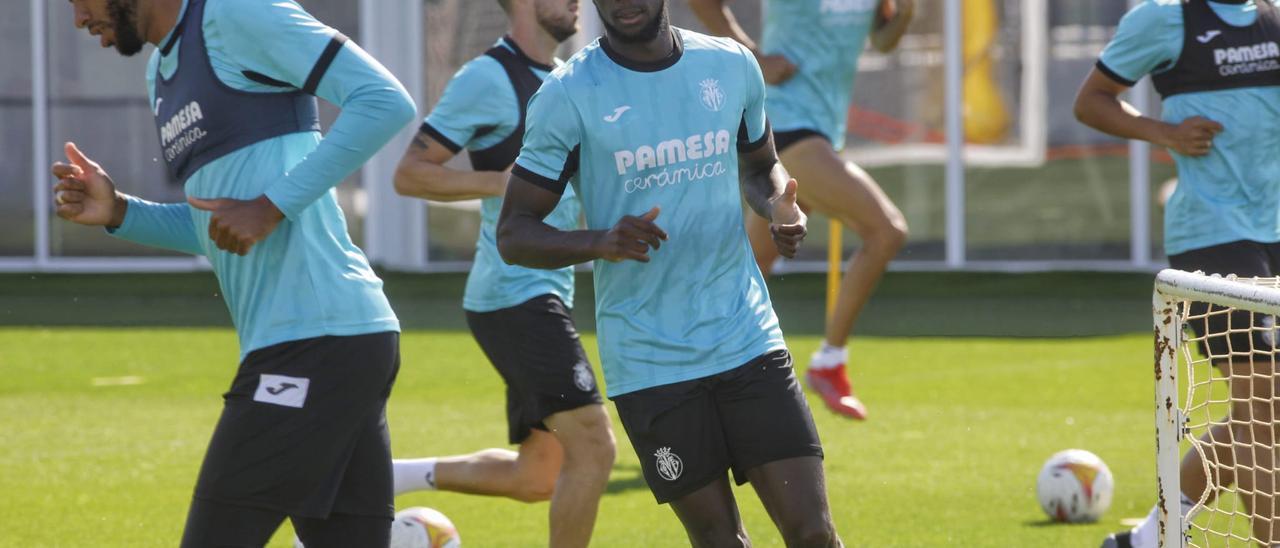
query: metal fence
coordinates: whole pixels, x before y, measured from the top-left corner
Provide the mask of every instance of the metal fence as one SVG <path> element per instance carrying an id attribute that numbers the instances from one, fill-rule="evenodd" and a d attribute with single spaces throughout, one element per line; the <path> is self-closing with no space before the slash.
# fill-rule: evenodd
<path id="1" fill-rule="evenodd" d="M 861 59 L 849 122 L 847 156 L 867 167 L 907 216 L 912 237 L 892 268 L 1030 270 L 1155 269 L 1163 262 L 1158 203 L 1159 183 L 1174 177 L 1170 158 L 1144 144 L 1128 144 L 1080 126 L 1070 113 L 1073 94 L 1127 7 L 1112 0 L 917 0 L 917 19 L 898 50 L 888 55 L 868 51 Z M 146 52 L 130 59 L 102 49 L 72 26 L 70 6 L 66 2 L 16 1 L 0 3 L 0 144 L 5 160 L 0 166 L 0 270 L 25 271 L 199 269 L 205 261 L 141 247 L 57 219 L 52 214 L 47 166 L 61 156 L 61 144 L 71 139 L 104 163 L 124 191 L 161 201 L 181 201 L 181 189 L 164 174 L 143 86 Z M 359 42 L 404 80 L 425 115 L 456 68 L 491 44 L 506 27 L 496 1 L 475 0 L 299 0 L 315 15 Z M 464 270 L 471 260 L 479 215 L 474 204 L 429 204 L 397 197 L 391 189 L 391 171 L 415 128 L 411 127 L 338 190 L 354 236 L 375 262 L 389 268 L 420 271 Z M 826 222 L 813 222 L 809 247 L 783 270 L 825 270 Z M 761 0 L 737 0 L 733 5 L 750 32 L 759 36 Z M 581 3 L 584 29 L 568 51 L 599 32 L 591 1 Z M 683 1 L 671 0 L 673 23 L 699 30 Z M 1130 100 L 1145 108 L 1154 108 L 1144 83 Z M 322 112 L 326 125 L 337 113 L 327 105 Z M 848 252 L 859 244 L 849 234 Z"/>

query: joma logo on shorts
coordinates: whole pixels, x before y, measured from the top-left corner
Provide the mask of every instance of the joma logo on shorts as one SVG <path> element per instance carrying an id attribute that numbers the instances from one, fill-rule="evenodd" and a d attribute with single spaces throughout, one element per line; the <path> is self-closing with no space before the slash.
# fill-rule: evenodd
<path id="1" fill-rule="evenodd" d="M 275 387 L 267 387 L 266 391 L 272 395 L 278 395 L 288 390 L 298 388 L 298 385 L 291 383 L 284 383 L 280 385 Z"/>

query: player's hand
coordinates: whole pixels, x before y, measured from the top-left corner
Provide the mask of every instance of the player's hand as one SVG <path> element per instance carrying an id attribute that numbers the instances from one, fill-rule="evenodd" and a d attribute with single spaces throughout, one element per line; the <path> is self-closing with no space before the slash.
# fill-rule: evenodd
<path id="1" fill-rule="evenodd" d="M 188 197 L 187 201 L 192 207 L 212 213 L 208 226 L 208 234 L 211 241 L 220 249 L 243 256 L 248 254 L 253 245 L 267 237 L 285 216 L 265 195 L 253 200 L 241 200 L 225 198 L 207 199 Z"/>
<path id="2" fill-rule="evenodd" d="M 71 141 L 64 145 L 64 150 L 70 163 L 57 162 L 52 165 L 51 172 L 58 180 L 53 189 L 57 216 L 81 225 L 118 227 L 123 221 L 127 205 L 123 198 L 117 195 L 113 181 L 100 165 L 86 157 Z"/>
<path id="3" fill-rule="evenodd" d="M 760 66 L 765 82 L 774 85 L 780 84 L 792 78 L 797 70 L 797 67 L 785 56 L 778 54 L 769 55 L 757 54 L 757 60 Z"/>
<path id="4" fill-rule="evenodd" d="M 893 20 L 897 16 L 902 15 L 909 18 L 914 15 L 915 4 L 914 0 L 881 0 L 879 12 L 880 20 L 885 22 Z"/>
<path id="5" fill-rule="evenodd" d="M 654 223 L 661 210 L 656 206 L 640 216 L 623 216 L 613 228 L 603 233 L 596 243 L 596 256 L 611 262 L 619 262 L 628 259 L 647 263 L 650 259 L 648 255 L 649 248 L 659 249 L 662 241 L 669 239 L 667 233 Z"/>
<path id="6" fill-rule="evenodd" d="M 1166 128 L 1164 145 L 1185 156 L 1203 156 L 1208 154 L 1212 148 L 1213 140 L 1224 128 L 1220 123 L 1198 116 L 1194 116 L 1183 121 L 1176 126 L 1169 125 Z"/>
<path id="7" fill-rule="evenodd" d="M 770 231 L 776 247 L 781 255 L 788 258 L 794 258 L 801 243 L 807 234 L 807 217 L 800 208 L 797 202 L 797 194 L 798 184 L 795 179 L 790 179 L 787 184 L 783 193 L 771 201 L 771 216 Z"/>
<path id="8" fill-rule="evenodd" d="M 897 14 L 898 8 L 896 0 L 881 0 L 879 14 L 881 20 L 886 21 L 891 20 Z"/>

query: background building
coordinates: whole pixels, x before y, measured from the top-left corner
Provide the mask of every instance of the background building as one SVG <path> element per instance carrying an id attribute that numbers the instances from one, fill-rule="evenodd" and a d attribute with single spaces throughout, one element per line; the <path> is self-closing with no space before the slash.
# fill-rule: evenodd
<path id="1" fill-rule="evenodd" d="M 1075 91 L 1127 6 L 1108 0 L 917 0 L 918 17 L 898 50 L 888 56 L 869 51 L 862 58 L 851 112 L 848 155 L 867 166 L 904 211 L 912 228 L 910 242 L 893 266 L 898 269 L 1153 269 L 1162 263 L 1160 213 L 1155 198 L 1161 182 L 1173 176 L 1168 155 L 1099 134 L 1075 122 L 1070 110 Z M 194 269 L 203 262 L 115 240 L 98 231 L 61 222 L 52 215 L 47 164 L 61 157 L 61 142 L 72 140 L 105 163 L 123 190 L 156 200 L 180 200 L 182 191 L 164 175 L 141 76 L 149 50 L 127 60 L 101 49 L 68 24 L 72 11 L 66 2 L 16 1 L 0 3 L 0 151 L 0 269 L 13 271 Z M 362 44 L 396 73 L 417 97 L 425 114 L 457 67 L 492 44 L 506 26 L 497 2 L 472 0 L 300 0 L 314 14 Z M 420 271 L 465 271 L 479 222 L 475 204 L 426 204 L 397 197 L 391 190 L 390 172 L 415 128 L 408 127 L 400 138 L 338 189 L 356 240 L 384 268 Z M 785 269 L 824 270 L 826 223 L 815 222 L 804 254 Z M 760 0 L 738 0 L 734 7 L 753 36 L 760 34 Z M 584 29 L 573 49 L 598 32 L 591 2 L 582 2 Z M 672 1 L 672 18 L 678 25 L 699 28 L 684 2 Z M 946 72 L 949 59 L 963 59 L 961 70 Z M 1133 100 L 1142 103 L 1149 93 L 1144 83 Z M 946 33 L 949 13 L 961 33 Z M 323 119 L 331 122 L 337 110 L 325 105 Z M 948 113 L 958 122 L 948 134 Z"/>

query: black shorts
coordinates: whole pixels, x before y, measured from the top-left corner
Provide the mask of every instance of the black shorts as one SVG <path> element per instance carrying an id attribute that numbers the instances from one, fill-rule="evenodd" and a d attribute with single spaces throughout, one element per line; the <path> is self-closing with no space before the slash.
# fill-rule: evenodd
<path id="1" fill-rule="evenodd" d="M 787 148 L 801 141 L 811 137 L 818 137 L 830 143 L 830 139 L 824 134 L 816 130 L 810 129 L 797 129 L 778 132 L 774 132 L 774 136 L 775 149 L 779 155 Z"/>
<path id="2" fill-rule="evenodd" d="M 489 312 L 466 312 L 467 323 L 475 339 L 506 384 L 507 410 L 510 444 L 520 444 L 528 437 L 532 429 L 547 430 L 544 419 L 554 414 L 593 404 L 602 404 L 593 370 L 579 339 L 571 314 L 560 298 L 554 295 L 541 295 L 516 306 Z"/>
<path id="3" fill-rule="evenodd" d="M 332 513 L 389 518 L 393 516 L 391 456 L 384 408 L 399 367 L 399 333 L 386 332 L 353 336 L 328 336 L 287 342 L 256 350 L 244 358 L 230 389 L 224 396 L 224 408 L 210 442 L 195 488 L 195 498 L 230 504 L 278 511 L 294 517 L 326 518 Z"/>
<path id="4" fill-rule="evenodd" d="M 1201 302 L 1193 302 L 1188 313 L 1193 317 L 1210 313 L 1208 317 L 1188 322 L 1200 341 L 1201 352 L 1219 362 L 1224 362 L 1227 355 L 1244 356 L 1257 352 L 1269 355 L 1276 350 L 1274 334 L 1275 317 L 1269 315 L 1238 311 L 1227 313 L 1212 313 L 1225 308 Z M 1189 272 L 1202 271 L 1207 274 L 1234 274 L 1240 277 L 1268 277 L 1280 275 L 1280 243 L 1264 243 L 1242 240 L 1192 250 L 1167 257 L 1172 268 Z M 1265 329 L 1243 330 L 1251 325 Z M 1234 331 L 1228 335 L 1229 327 Z"/>
<path id="5" fill-rule="evenodd" d="M 778 350 L 758 357 L 739 367 L 707 377 L 640 390 L 613 398 L 621 421 L 641 462 L 644 478 L 660 504 L 677 500 L 709 484 L 731 469 L 738 485 L 747 482 L 746 473 L 758 466 L 783 459 L 824 455 L 816 428 L 793 369 L 791 355 L 785 350 Z"/>

